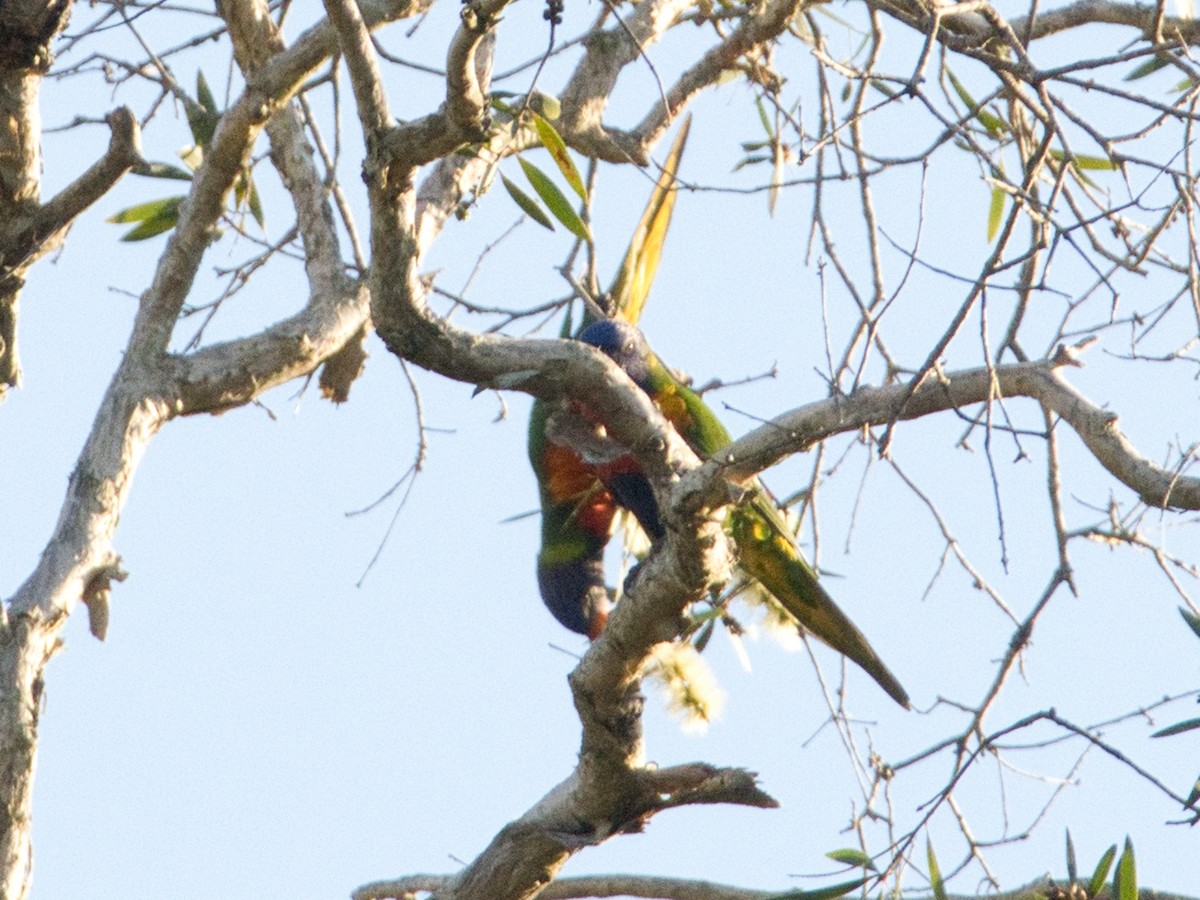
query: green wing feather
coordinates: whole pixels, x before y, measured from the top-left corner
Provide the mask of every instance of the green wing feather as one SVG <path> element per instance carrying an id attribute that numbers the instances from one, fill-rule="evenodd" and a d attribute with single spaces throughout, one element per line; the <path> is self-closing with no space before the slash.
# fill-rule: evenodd
<path id="1" fill-rule="evenodd" d="M 860 631 L 821 586 L 815 572 L 800 553 L 791 530 L 763 485 L 756 479 L 750 484 L 751 496 L 731 509 L 726 522 L 737 547 L 739 564 L 745 572 L 767 589 L 802 627 L 864 669 L 892 698 L 908 709 L 909 696 Z M 678 380 L 651 350 L 645 388 L 665 416 L 698 455 L 710 458 L 732 441 L 727 430 L 700 396 Z"/>

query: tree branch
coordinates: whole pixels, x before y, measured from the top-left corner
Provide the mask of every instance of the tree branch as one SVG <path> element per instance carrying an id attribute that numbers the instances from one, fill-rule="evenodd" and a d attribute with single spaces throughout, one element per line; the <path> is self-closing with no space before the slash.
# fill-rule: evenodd
<path id="1" fill-rule="evenodd" d="M 1076 432 L 1100 465 L 1154 508 L 1200 509 L 1200 480 L 1154 464 L 1136 449 L 1117 427 L 1117 415 L 1097 406 L 1063 378 L 1060 367 L 1073 364 L 1062 349 L 1054 360 L 973 369 L 955 373 L 940 373 L 929 376 L 905 403 L 906 385 L 862 389 L 849 396 L 817 402 L 779 416 L 732 444 L 721 456 L 722 463 L 709 464 L 723 467 L 729 477 L 742 482 L 786 457 L 832 435 L 888 422 L 890 417 L 906 421 L 996 398 L 988 392 L 998 387 L 1002 397 L 1030 397 L 1044 403 Z"/>

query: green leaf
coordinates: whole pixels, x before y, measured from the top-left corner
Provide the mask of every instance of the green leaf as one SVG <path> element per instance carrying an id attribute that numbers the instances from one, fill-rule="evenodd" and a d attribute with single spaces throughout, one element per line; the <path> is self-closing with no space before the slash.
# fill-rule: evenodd
<path id="1" fill-rule="evenodd" d="M 495 91 L 490 95 L 489 104 L 493 109 L 507 114 L 510 118 L 515 116 L 515 110 L 506 100 L 514 96 L 513 92 L 501 91 Z"/>
<path id="2" fill-rule="evenodd" d="M 177 215 L 164 216 L 160 219 L 153 219 L 144 221 L 121 237 L 121 242 L 136 242 L 148 239 L 171 230 L 177 223 Z"/>
<path id="3" fill-rule="evenodd" d="M 989 243 L 994 241 L 1000 229 L 1003 217 L 1007 193 L 999 186 L 994 186 L 991 193 L 987 223 L 987 239 Z"/>
<path id="4" fill-rule="evenodd" d="M 109 222 L 125 222 L 136 221 L 140 223 L 120 238 L 124 242 L 136 242 L 156 236 L 172 229 L 178 223 L 178 211 L 185 198 L 181 196 L 167 198 L 133 207 L 123 211 L 110 218 Z"/>
<path id="5" fill-rule="evenodd" d="M 532 99 L 532 105 L 535 111 L 549 120 L 557 120 L 561 114 L 561 104 L 558 98 L 552 95 L 538 92 Z"/>
<path id="6" fill-rule="evenodd" d="M 764 155 L 752 155 L 744 158 L 733 167 L 732 171 L 735 172 L 745 167 L 762 163 L 772 161 L 772 157 Z"/>
<path id="7" fill-rule="evenodd" d="M 146 162 L 136 164 L 129 170 L 134 174 L 146 177 L 191 181 L 193 177 L 191 171 L 165 163 Z"/>
<path id="8" fill-rule="evenodd" d="M 1009 129 L 1005 121 L 982 107 L 976 110 L 975 117 L 982 124 L 992 137 L 998 138 Z"/>
<path id="9" fill-rule="evenodd" d="M 1088 896 L 1094 896 L 1099 893 L 1102 888 L 1117 852 L 1117 846 L 1114 844 L 1107 849 L 1097 864 L 1091 879 L 1088 890 Z"/>
<path id="10" fill-rule="evenodd" d="M 586 225 L 575 211 L 561 191 L 544 172 L 520 156 L 518 160 L 529 182 L 538 196 L 556 219 L 578 238 L 591 244 L 592 238 Z"/>
<path id="11" fill-rule="evenodd" d="M 1189 626 L 1198 637 L 1200 637 L 1200 618 L 1185 608 L 1180 608 L 1179 610 L 1182 616 Z"/>
<path id="12" fill-rule="evenodd" d="M 1049 152 L 1050 157 L 1059 162 L 1067 161 L 1078 170 L 1115 170 L 1120 168 L 1120 164 L 1108 157 L 1074 154 L 1068 157 L 1062 150 L 1052 149 Z"/>
<path id="13" fill-rule="evenodd" d="M 697 652 L 703 652 L 710 640 L 715 630 L 715 619 L 710 618 L 700 629 L 693 643 Z"/>
<path id="14" fill-rule="evenodd" d="M 756 106 L 760 119 L 760 121 L 768 137 L 773 140 L 775 136 L 773 128 L 764 106 L 760 97 L 755 99 Z"/>
<path id="15" fill-rule="evenodd" d="M 1114 900 L 1138 900 L 1138 893 L 1136 877 L 1136 871 L 1133 848 L 1130 840 L 1127 835 L 1122 853 L 1117 865 L 1113 880 L 1112 889 Z"/>
<path id="16" fill-rule="evenodd" d="M 857 848 L 844 848 L 826 853 L 827 858 L 846 865 L 872 870 L 876 870 L 875 864 L 867 854 Z"/>
<path id="17" fill-rule="evenodd" d="M 797 890 L 768 896 L 768 900 L 835 900 L 848 894 L 862 887 L 870 879 L 862 878 L 854 881 L 846 882 L 825 888 L 810 890 Z"/>
<path id="18" fill-rule="evenodd" d="M 1074 885 L 1077 881 L 1076 851 L 1068 828 L 1066 834 L 1066 859 L 1068 878 L 1069 883 Z"/>
<path id="19" fill-rule="evenodd" d="M 1170 64 L 1170 59 L 1164 55 L 1157 55 L 1147 60 L 1139 65 L 1122 80 L 1127 82 L 1137 80 L 1145 77 L 1165 67 Z"/>
<path id="20" fill-rule="evenodd" d="M 931 841 L 927 837 L 927 858 L 930 883 L 933 894 L 934 900 L 947 900 L 947 896 L 945 887 Z"/>
<path id="21" fill-rule="evenodd" d="M 1153 738 L 1171 736 L 1200 728 L 1200 718 L 1194 718 L 1162 729 L 1152 734 Z"/>
<path id="22" fill-rule="evenodd" d="M 587 201 L 587 192 L 580 174 L 568 152 L 566 146 L 558 132 L 548 120 L 541 115 L 534 113 L 533 118 L 536 131 L 542 144 L 551 155 L 565 179 L 582 201 Z"/>
<path id="23" fill-rule="evenodd" d="M 962 102 L 966 105 L 970 114 L 979 121 L 993 138 L 999 138 L 1004 132 L 1008 130 L 1008 126 L 1000 118 L 988 111 L 978 104 L 949 68 L 947 68 L 946 72 L 952 86 Z"/>
<path id="24" fill-rule="evenodd" d="M 188 100 L 185 103 L 185 113 L 195 144 L 201 147 L 206 147 L 215 133 L 216 126 L 220 119 L 220 115 L 209 111 L 195 102 Z"/>
<path id="25" fill-rule="evenodd" d="M 946 72 L 952 87 L 961 100 L 967 107 L 969 111 L 973 111 L 978 108 L 978 104 L 949 68 L 947 67 Z"/>
<path id="26" fill-rule="evenodd" d="M 523 212 L 536 222 L 551 231 L 555 230 L 553 223 L 533 198 L 528 195 L 506 177 L 501 175 L 502 183 L 512 199 L 516 202 Z"/>
<path id="27" fill-rule="evenodd" d="M 249 182 L 248 203 L 248 207 L 251 214 L 261 229 L 265 230 L 265 216 L 260 197 L 253 179 L 247 175 L 247 181 Z"/>
<path id="28" fill-rule="evenodd" d="M 208 112 L 215 115 L 219 115 L 219 109 L 216 104 L 214 97 L 204 76 L 202 70 L 198 70 L 197 75 L 197 98 L 201 106 Z"/>
<path id="29" fill-rule="evenodd" d="M 176 212 L 185 198 L 181 196 L 175 196 L 147 202 L 130 207 L 120 211 L 109 217 L 106 221 L 116 224 L 134 222 L 140 222 L 159 217 L 169 212 Z"/>
<path id="30" fill-rule="evenodd" d="M 244 205 L 249 188 L 249 181 L 247 177 L 247 173 L 244 169 L 234 182 L 234 203 L 235 209 L 240 208 Z"/>
<path id="31" fill-rule="evenodd" d="M 1186 808 L 1194 809 L 1197 802 L 1200 798 L 1200 780 L 1199 778 L 1193 786 L 1185 803 Z"/>

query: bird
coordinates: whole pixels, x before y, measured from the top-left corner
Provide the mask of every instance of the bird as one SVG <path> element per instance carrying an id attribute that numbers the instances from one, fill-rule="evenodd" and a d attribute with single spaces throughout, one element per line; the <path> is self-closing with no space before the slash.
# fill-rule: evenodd
<path id="1" fill-rule="evenodd" d="M 812 634 L 863 669 L 903 708 L 911 708 L 908 694 L 862 634 L 821 585 L 813 568 L 804 558 L 778 507 L 757 478 L 753 480 L 745 497 L 731 507 L 725 523 L 735 545 L 737 562 L 743 572 L 769 592 L 804 631 Z M 577 338 L 605 353 L 649 396 L 661 413 L 700 457 L 710 458 L 733 441 L 729 433 L 700 395 L 685 384 L 664 364 L 635 325 L 614 319 L 593 322 Z M 664 534 L 661 512 L 651 490 L 645 489 L 630 490 L 629 472 L 637 469 L 628 461 L 618 460 L 607 464 L 625 472 L 625 482 L 605 483 L 615 503 L 628 509 L 653 541 Z"/>
<path id="2" fill-rule="evenodd" d="M 595 640 L 603 630 L 611 603 L 605 583 L 603 561 L 604 548 L 612 534 L 617 507 L 610 490 L 591 468 L 569 444 L 552 440 L 548 433 L 550 405 L 536 402 L 530 418 L 528 441 L 529 461 L 537 479 L 542 520 L 541 541 L 536 567 L 539 590 L 544 604 L 564 627 Z"/>
<path id="3" fill-rule="evenodd" d="M 585 459 L 584 444 L 603 448 L 603 440 L 593 440 L 599 424 L 578 404 L 555 404 L 537 398 L 531 408 L 527 447 L 529 460 L 538 484 L 541 518 L 541 542 L 535 567 L 542 601 L 562 626 L 595 640 L 603 630 L 612 601 L 604 580 L 603 553 L 614 530 L 618 508 L 612 490 L 621 490 L 632 501 L 640 494 L 650 495 L 650 484 L 628 453 L 609 459 L 603 449 Z M 682 124 L 613 281 L 602 300 L 606 313 L 636 323 L 645 305 L 660 260 L 677 193 L 676 175 L 690 126 L 690 115 Z M 585 311 L 580 330 L 599 319 L 590 309 Z M 564 322 L 563 338 L 572 334 L 570 319 Z"/>

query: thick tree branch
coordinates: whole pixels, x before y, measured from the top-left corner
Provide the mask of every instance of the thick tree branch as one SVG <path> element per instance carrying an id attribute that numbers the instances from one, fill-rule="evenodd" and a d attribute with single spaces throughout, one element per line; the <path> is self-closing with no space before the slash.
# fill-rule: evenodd
<path id="1" fill-rule="evenodd" d="M 1072 363 L 1060 353 L 1059 359 L 930 375 L 905 403 L 907 385 L 862 389 L 849 396 L 820 401 L 779 416 L 732 444 L 721 456 L 727 476 L 742 481 L 794 453 L 832 435 L 888 422 L 890 417 L 909 421 L 938 412 L 993 401 L 997 386 L 1002 397 L 1027 397 L 1041 401 L 1075 431 L 1099 463 L 1149 505 L 1157 508 L 1200 509 L 1200 480 L 1157 465 L 1134 447 L 1117 426 L 1117 415 L 1094 404 L 1064 379 L 1060 367 Z"/>
<path id="2" fill-rule="evenodd" d="M 83 212 L 103 196 L 132 168 L 142 162 L 139 125 L 132 112 L 126 107 L 119 107 L 107 115 L 106 120 L 111 130 L 110 142 L 105 154 L 83 174 L 38 209 L 31 224 L 30 245 L 40 255 L 57 246 L 65 229 Z"/>
<path id="3" fill-rule="evenodd" d="M 101 197 L 131 168 L 141 162 L 139 129 L 136 120 L 127 108 L 121 107 L 109 114 L 107 120 L 111 130 L 110 143 L 104 155 L 86 171 L 47 203 L 39 206 L 27 202 L 29 198 L 19 199 L 9 207 L 10 216 L 0 231 L 0 372 L 0 401 L 8 387 L 18 386 L 20 378 L 17 323 L 19 295 L 27 269 L 41 257 L 59 246 L 67 230 L 77 217 Z M 36 118 L 36 110 L 30 109 L 24 114 Z M 33 154 L 36 148 L 26 148 L 25 152 Z M 36 102 L 36 91 L 29 99 Z M 36 200 L 36 190 L 30 197 Z"/>
<path id="4" fill-rule="evenodd" d="M 605 127 L 602 120 L 609 98 L 624 67 L 642 57 L 648 47 L 657 42 L 695 0 L 651 0 L 635 7 L 623 25 L 619 24 L 589 37 L 587 51 L 560 96 L 562 109 L 558 125 L 566 141 L 583 153 L 606 161 L 622 163 L 631 162 L 643 166 L 649 163 L 648 146 L 666 127 L 658 128 L 654 135 L 625 133 Z M 670 115 L 677 115 L 679 110 L 672 110 Z"/>
<path id="5" fill-rule="evenodd" d="M 719 44 L 712 48 L 681 76 L 667 92 L 665 109 L 662 102 L 656 102 L 634 132 L 644 142 L 657 140 L 691 99 L 701 91 L 715 84 L 725 71 L 732 69 L 743 56 L 754 56 L 785 31 L 804 4 L 804 0 L 774 0 L 758 13 L 744 18 L 733 32 Z"/>

